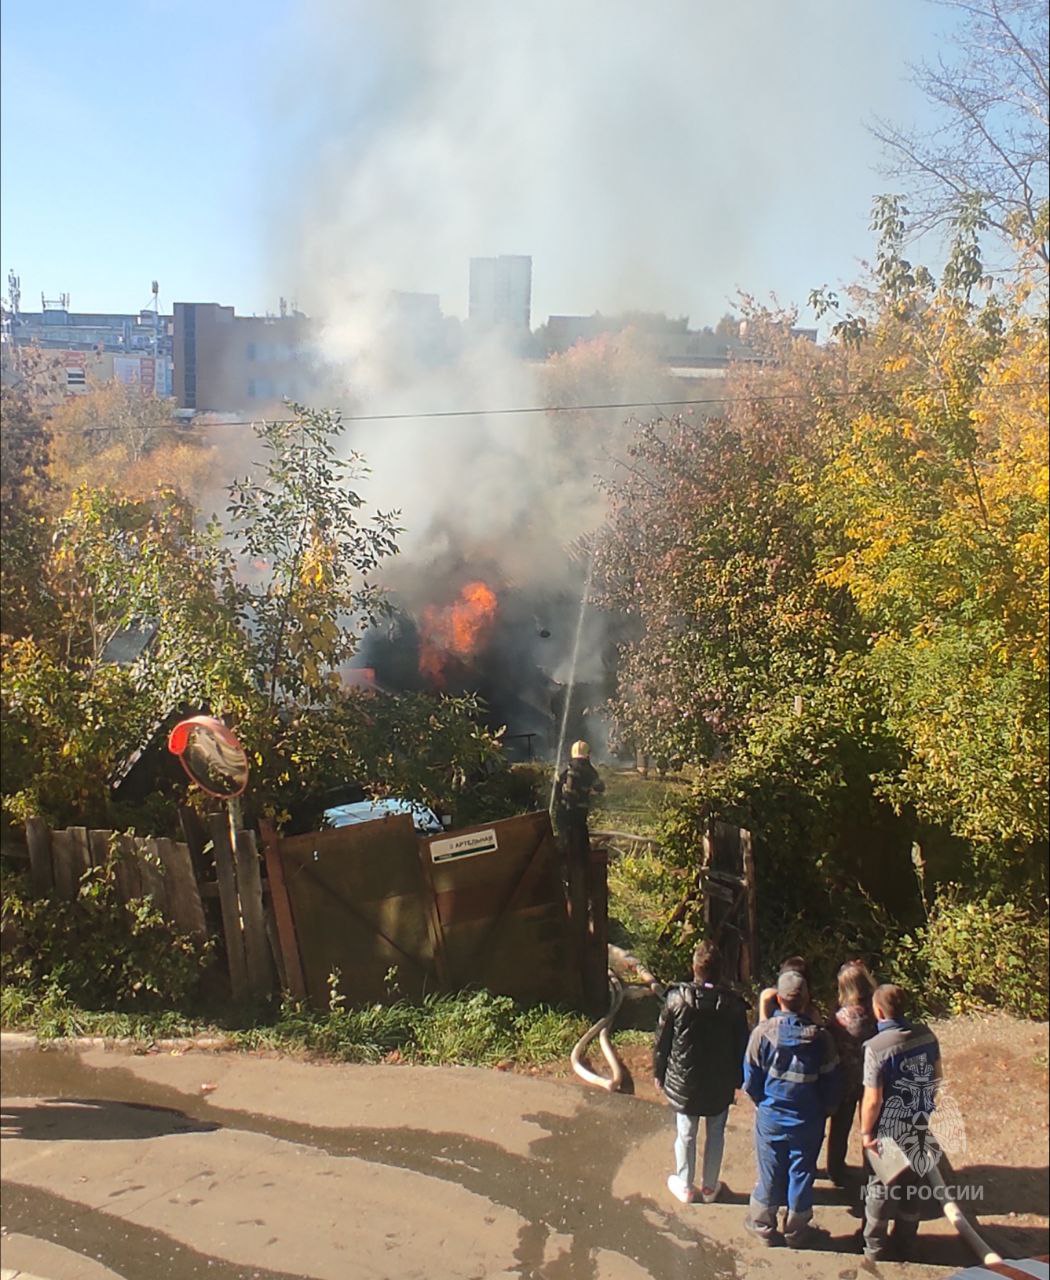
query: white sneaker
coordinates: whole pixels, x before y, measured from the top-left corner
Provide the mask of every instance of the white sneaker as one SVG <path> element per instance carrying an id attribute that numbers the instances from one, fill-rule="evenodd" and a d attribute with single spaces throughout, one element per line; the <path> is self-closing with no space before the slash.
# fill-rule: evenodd
<path id="1" fill-rule="evenodd" d="M 724 1189 L 725 1185 L 723 1181 L 719 1181 L 713 1189 L 702 1188 L 700 1194 L 700 1198 L 703 1203 L 708 1204 L 716 1202 Z"/>
<path id="2" fill-rule="evenodd" d="M 688 1185 L 676 1174 L 671 1174 L 667 1180 L 667 1185 L 672 1194 L 681 1202 L 685 1204 L 692 1204 L 696 1198 L 696 1192 L 694 1188 Z"/>

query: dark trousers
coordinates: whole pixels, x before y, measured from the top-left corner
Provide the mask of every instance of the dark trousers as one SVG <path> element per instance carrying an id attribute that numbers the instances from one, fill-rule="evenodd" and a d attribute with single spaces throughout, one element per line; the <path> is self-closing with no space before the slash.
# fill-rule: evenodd
<path id="1" fill-rule="evenodd" d="M 917 1233 L 920 1218 L 919 1201 L 907 1192 L 917 1190 L 917 1179 L 906 1174 L 896 1183 L 888 1188 L 872 1175 L 865 1188 L 863 1239 L 865 1254 L 876 1260 L 884 1258 L 891 1244 L 899 1256 L 905 1256 Z"/>
<path id="2" fill-rule="evenodd" d="M 817 1159 L 823 1135 L 823 1125 L 819 1119 L 804 1124 L 784 1125 L 772 1118 L 760 1107 L 756 1114 L 754 1134 L 758 1178 L 750 1199 L 749 1218 L 758 1235 L 770 1237 L 775 1234 L 777 1227 L 777 1209 L 786 1205 L 788 1212 L 784 1234 L 788 1243 L 804 1234 L 812 1216 L 813 1190 Z"/>
<path id="3" fill-rule="evenodd" d="M 860 1085 L 846 1088 L 840 1105 L 830 1118 L 827 1134 L 826 1161 L 828 1176 L 834 1181 L 839 1181 L 844 1176 L 850 1133 L 863 1091 Z"/>

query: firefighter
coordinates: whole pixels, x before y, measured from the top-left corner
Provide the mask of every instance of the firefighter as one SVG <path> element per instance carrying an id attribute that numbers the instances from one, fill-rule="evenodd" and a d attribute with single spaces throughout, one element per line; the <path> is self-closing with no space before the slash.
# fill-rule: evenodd
<path id="1" fill-rule="evenodd" d="M 579 950 L 580 971 L 584 976 L 585 989 L 592 985 L 596 988 L 587 997 L 598 1004 L 604 991 L 607 962 L 606 948 L 603 944 L 598 979 L 586 977 L 593 969 L 593 891 L 588 822 L 592 794 L 601 794 L 605 787 L 591 763 L 589 745 L 583 740 L 573 743 L 569 765 L 559 774 L 555 784 L 554 815 L 561 843 L 568 910 Z"/>
<path id="2" fill-rule="evenodd" d="M 571 745 L 570 763 L 559 775 L 555 789 L 555 810 L 558 827 L 565 843 L 570 862 L 586 860 L 589 849 L 588 822 L 592 795 L 601 795 L 606 788 L 590 760 L 590 749 L 587 742 L 580 740 Z"/>

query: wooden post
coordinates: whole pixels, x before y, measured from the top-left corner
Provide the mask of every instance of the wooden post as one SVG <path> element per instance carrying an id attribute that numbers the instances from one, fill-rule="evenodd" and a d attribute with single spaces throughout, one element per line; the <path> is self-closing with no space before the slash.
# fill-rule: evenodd
<path id="1" fill-rule="evenodd" d="M 306 986 L 298 946 L 296 930 L 282 864 L 277 833 L 271 822 L 263 819 L 259 824 L 263 841 L 270 895 L 288 989 L 291 995 L 298 999 L 306 999 Z"/>
<path id="2" fill-rule="evenodd" d="M 705 880 L 713 859 L 714 842 L 713 829 L 710 824 L 702 837 L 702 850 L 701 865 L 698 877 L 698 886 L 702 895 L 704 930 L 705 936 L 710 936 L 712 920 L 712 914 L 711 897 L 707 890 Z"/>
<path id="3" fill-rule="evenodd" d="M 93 830 L 88 831 L 89 853 L 92 867 L 104 868 L 111 859 L 111 838 L 113 833 L 109 830 Z"/>
<path id="4" fill-rule="evenodd" d="M 608 854 L 605 844 L 590 845 L 589 854 L 589 874 L 588 878 L 590 927 L 588 937 L 588 959 L 586 983 L 588 1000 L 596 1011 L 604 1011 L 608 998 L 608 889 L 607 878 Z"/>
<path id="5" fill-rule="evenodd" d="M 51 831 L 51 853 L 55 894 L 59 900 L 70 901 L 76 897 L 77 887 L 77 879 L 73 862 L 72 843 L 69 829 L 60 831 Z"/>
<path id="6" fill-rule="evenodd" d="M 589 925 L 588 920 L 589 902 L 588 879 L 590 873 L 589 848 L 585 831 L 582 841 L 571 832 L 566 837 L 566 857 L 567 899 L 569 922 L 569 932 L 573 947 L 575 961 L 579 967 L 580 979 L 585 1001 L 590 1009 L 592 994 L 588 978 L 589 968 Z"/>
<path id="7" fill-rule="evenodd" d="M 82 877 L 91 868 L 91 858 L 88 832 L 85 827 L 70 827 L 69 832 L 71 843 L 71 852 L 75 881 L 74 897 L 77 896 Z"/>
<path id="8" fill-rule="evenodd" d="M 166 919 L 170 919 L 170 913 L 165 876 L 156 840 L 143 837 L 134 837 L 134 847 L 140 874 L 143 897 L 149 897 L 156 908 Z"/>
<path id="9" fill-rule="evenodd" d="M 426 923 L 434 960 L 434 970 L 439 989 L 448 990 L 448 967 L 444 933 L 438 908 L 429 840 L 420 838 L 417 842 L 424 883 L 427 889 L 428 899 L 426 903 Z"/>
<path id="10" fill-rule="evenodd" d="M 247 993 L 247 969 L 234 862 L 228 817 L 225 813 L 210 815 L 207 825 L 213 844 L 220 898 L 220 902 L 232 997 L 236 1001 L 244 999 Z"/>
<path id="11" fill-rule="evenodd" d="M 30 881 L 34 895 L 38 897 L 46 897 L 51 895 L 55 888 L 55 879 L 52 865 L 51 842 L 51 832 L 41 817 L 29 817 L 26 822 L 26 836 L 30 865 Z"/>
<path id="12" fill-rule="evenodd" d="M 190 855 L 197 880 L 202 881 L 208 878 L 207 874 L 208 868 L 205 850 L 209 838 L 206 826 L 199 813 L 188 806 L 180 806 L 178 811 L 180 824 Z"/>
<path id="13" fill-rule="evenodd" d="M 119 898 L 125 903 L 141 898 L 143 894 L 141 867 L 137 846 L 137 838 L 122 832 L 117 838 L 116 863 L 116 877 Z"/>
<path id="14" fill-rule="evenodd" d="M 254 834 L 250 831 L 242 830 L 237 833 L 234 849 L 244 942 L 248 987 L 251 995 L 257 999 L 265 999 L 272 991 L 272 973 L 269 959 L 263 909 L 262 887 L 258 854 Z"/>
<path id="15" fill-rule="evenodd" d="M 271 959 L 276 973 L 279 990 L 288 990 L 289 986 L 285 970 L 284 961 L 270 897 L 268 890 L 264 894 L 263 906 L 266 935 L 270 950 Z"/>

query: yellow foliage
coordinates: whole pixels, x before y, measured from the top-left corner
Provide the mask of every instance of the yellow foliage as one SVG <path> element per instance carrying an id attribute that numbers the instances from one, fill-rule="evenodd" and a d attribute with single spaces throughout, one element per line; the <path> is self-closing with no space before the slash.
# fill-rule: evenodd
<path id="1" fill-rule="evenodd" d="M 149 497 L 163 488 L 174 489 L 187 497 L 198 497 L 209 485 L 214 473 L 215 450 L 195 443 L 171 418 L 172 403 L 144 396 L 116 381 L 93 387 L 86 395 L 71 397 L 52 411 L 49 424 L 52 436 L 50 472 L 57 504 L 63 505 L 69 493 L 82 486 L 105 487 L 129 498 Z"/>

